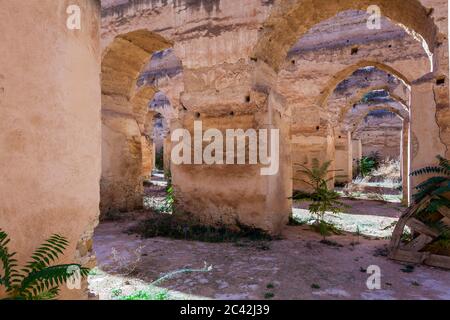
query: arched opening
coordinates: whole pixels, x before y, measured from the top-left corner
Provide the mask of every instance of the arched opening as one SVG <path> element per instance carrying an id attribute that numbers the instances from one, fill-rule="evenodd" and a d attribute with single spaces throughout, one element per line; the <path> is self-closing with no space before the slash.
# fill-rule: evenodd
<path id="1" fill-rule="evenodd" d="M 152 113 L 147 104 L 157 96 L 158 79 L 172 76 L 172 73 L 168 74 L 166 69 L 160 68 L 161 74 L 154 74 L 154 65 L 164 60 L 164 54 L 173 44 L 153 32 L 145 30 L 138 30 L 117 36 L 104 52 L 102 62 L 102 156 L 101 203 L 100 207 L 103 216 L 117 215 L 118 212 L 129 212 L 143 207 L 143 182 L 148 170 L 153 164 L 153 158 L 154 154 L 147 134 L 149 113 Z M 171 72 L 180 72 L 178 69 Z"/>
<path id="2" fill-rule="evenodd" d="M 276 92 L 284 98 L 283 104 L 290 123 L 290 135 L 293 172 L 293 190 L 309 193 L 311 189 L 304 183 L 305 177 L 303 170 L 296 171 L 296 165 L 312 168 L 315 159 L 322 163 L 331 162 L 330 171 L 326 177 L 330 188 L 333 188 L 336 174 L 335 170 L 343 166 L 336 161 L 341 152 L 338 148 L 344 148 L 346 174 L 352 182 L 352 156 L 349 152 L 352 143 L 351 134 L 343 134 L 338 127 L 339 119 L 350 109 L 358 107 L 362 99 L 375 92 L 388 92 L 386 99 L 392 99 L 409 119 L 403 131 L 408 136 L 410 131 L 423 135 L 423 131 L 414 120 L 414 112 L 420 112 L 421 107 L 414 100 L 415 82 L 433 71 L 435 62 L 429 46 L 421 40 L 428 39 L 434 46 L 433 37 L 428 32 L 435 28 L 432 20 L 425 16 L 421 16 L 429 26 L 422 39 L 410 30 L 405 30 L 403 22 L 399 23 L 397 14 L 393 13 L 393 7 L 389 13 L 382 11 L 381 28 L 376 30 L 367 28 L 368 14 L 363 2 L 354 4 L 344 1 L 343 8 L 324 2 L 314 3 L 314 8 L 318 5 L 325 11 L 323 19 L 320 15 L 298 18 L 306 13 L 298 7 L 290 9 L 289 13 L 283 11 L 283 4 L 278 8 L 288 16 L 286 24 L 278 20 L 275 13 L 268 29 L 263 31 L 263 38 L 253 54 L 257 64 L 273 70 L 277 77 Z M 402 135 L 402 140 L 396 140 L 396 147 L 402 148 L 401 167 L 402 177 L 408 176 L 415 164 L 410 153 L 412 140 Z M 409 182 L 402 181 L 401 186 L 404 191 L 403 198 L 404 204 L 409 202 L 411 186 Z M 302 37 L 295 39 L 290 39 L 296 32 L 291 28 L 294 24 Z M 352 80 L 359 85 L 346 92 L 344 91 L 352 86 Z M 263 47 L 262 43 L 273 49 L 270 51 Z M 381 0 L 380 7 L 389 5 Z M 281 30 L 291 34 L 281 36 Z M 343 90 L 342 96 L 334 94 Z M 282 51 L 286 56 L 279 56 Z M 307 2 L 299 1 L 308 6 Z"/>

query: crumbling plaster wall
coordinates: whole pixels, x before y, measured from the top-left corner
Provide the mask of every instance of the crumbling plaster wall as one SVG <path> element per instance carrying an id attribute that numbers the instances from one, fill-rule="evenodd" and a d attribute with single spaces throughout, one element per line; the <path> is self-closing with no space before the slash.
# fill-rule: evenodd
<path id="1" fill-rule="evenodd" d="M 53 234 L 58 233 L 68 238 L 70 245 L 58 263 L 80 263 L 91 267 L 96 263 L 92 251 L 92 237 L 94 228 L 97 224 L 99 212 L 99 183 L 101 170 L 100 61 L 101 50 L 99 44 L 100 14 L 100 2 L 93 0 L 40 0 L 18 1 L 0 0 L 0 23 L 0 104 L 2 112 L 0 123 L 2 134 L 0 141 L 0 193 L 2 200 L 0 206 L 0 227 L 11 236 L 10 250 L 18 252 L 17 258 L 20 264 L 24 264 L 38 245 Z M 79 5 L 82 13 L 82 30 L 69 30 L 66 26 L 68 5 Z M 82 290 L 63 290 L 61 298 L 87 298 L 85 283 Z"/>

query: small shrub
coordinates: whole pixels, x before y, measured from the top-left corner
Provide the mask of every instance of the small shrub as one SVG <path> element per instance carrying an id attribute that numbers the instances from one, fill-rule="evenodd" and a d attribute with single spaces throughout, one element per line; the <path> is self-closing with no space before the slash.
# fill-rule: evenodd
<path id="1" fill-rule="evenodd" d="M 275 294 L 274 296 L 274 293 L 270 292 L 266 292 L 268 293 L 265 293 L 264 298 L 266 299 L 270 299 L 274 298 Z"/>
<path id="2" fill-rule="evenodd" d="M 340 196 L 337 192 L 328 189 L 328 183 L 334 178 L 327 178 L 327 175 L 335 171 L 329 169 L 332 161 L 328 161 L 320 165 L 318 160 L 314 158 L 312 168 L 310 169 L 303 165 L 299 165 L 302 169 L 298 171 L 306 175 L 307 180 L 300 180 L 312 187 L 314 191 L 307 198 L 305 194 L 298 194 L 293 197 L 294 200 L 308 200 L 312 201 L 309 207 L 309 212 L 317 219 L 314 225 L 316 230 L 318 230 L 321 235 L 325 236 L 331 233 L 333 233 L 336 228 L 323 220 L 326 213 L 337 214 L 343 211 L 343 209 L 349 207 L 340 201 L 339 202 Z"/>

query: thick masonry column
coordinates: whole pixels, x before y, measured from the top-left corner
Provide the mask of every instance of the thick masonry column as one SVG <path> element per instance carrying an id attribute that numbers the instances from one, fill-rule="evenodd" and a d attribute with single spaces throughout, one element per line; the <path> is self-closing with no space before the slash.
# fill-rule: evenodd
<path id="1" fill-rule="evenodd" d="M 0 227 L 10 235 L 11 241 L 8 245 L 12 252 L 18 252 L 16 258 L 22 266 L 37 247 L 55 232 L 68 238 L 70 245 L 58 263 L 80 263 L 91 267 L 96 263 L 92 251 L 92 235 L 99 217 L 99 183 L 101 171 L 101 132 L 100 47 L 99 40 L 100 0 L 36 0 L 20 1 L 0 0 L 0 108 L 2 112 L 0 119 L 1 134 L 0 141 Z M 80 8 L 81 29 L 69 29 L 67 22 L 70 15 L 66 13 L 69 5 L 76 5 Z M 60 298 L 87 298 L 85 285 L 82 290 L 63 290 Z M 0 292 L 0 299 L 5 295 Z"/>
<path id="2" fill-rule="evenodd" d="M 436 103 L 434 97 L 433 86 L 433 82 L 429 81 L 424 83 L 414 84 L 411 87 L 411 159 L 411 170 L 413 171 L 428 165 L 436 164 L 436 155 L 444 155 L 447 150 L 440 139 L 440 134 L 438 125 L 436 121 Z M 420 177 L 411 177 L 412 188 L 424 179 Z"/>
<path id="3" fill-rule="evenodd" d="M 340 183 L 350 183 L 353 178 L 353 160 L 352 141 L 351 134 L 348 130 L 346 133 L 339 136 L 336 140 L 336 170 L 340 170 L 336 174 L 336 181 Z"/>
<path id="4" fill-rule="evenodd" d="M 403 123 L 401 144 L 400 157 L 401 169 L 402 187 L 403 199 L 402 203 L 409 206 L 411 199 L 411 194 L 410 175 L 409 177 L 410 171 L 411 147 L 410 138 L 410 125 L 409 121 L 405 120 L 404 119 Z"/>

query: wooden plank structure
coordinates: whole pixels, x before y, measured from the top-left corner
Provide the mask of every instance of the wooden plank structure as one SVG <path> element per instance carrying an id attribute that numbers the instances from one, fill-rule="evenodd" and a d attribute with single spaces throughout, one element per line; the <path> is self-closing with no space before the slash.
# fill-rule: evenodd
<path id="1" fill-rule="evenodd" d="M 417 264 L 423 264 L 435 267 L 450 269 L 450 257 L 446 256 L 433 254 L 424 250 L 428 244 L 432 243 L 435 239 L 439 237 L 440 232 L 428 226 L 416 218 L 416 214 L 428 206 L 432 198 L 428 196 L 420 202 L 407 209 L 400 218 L 393 233 L 389 249 L 389 258 L 399 261 Z M 442 215 L 440 222 L 450 226 L 450 208 L 444 207 L 438 208 L 438 213 Z M 402 236 L 407 225 L 410 228 L 414 237 L 409 243 L 402 243 Z"/>

